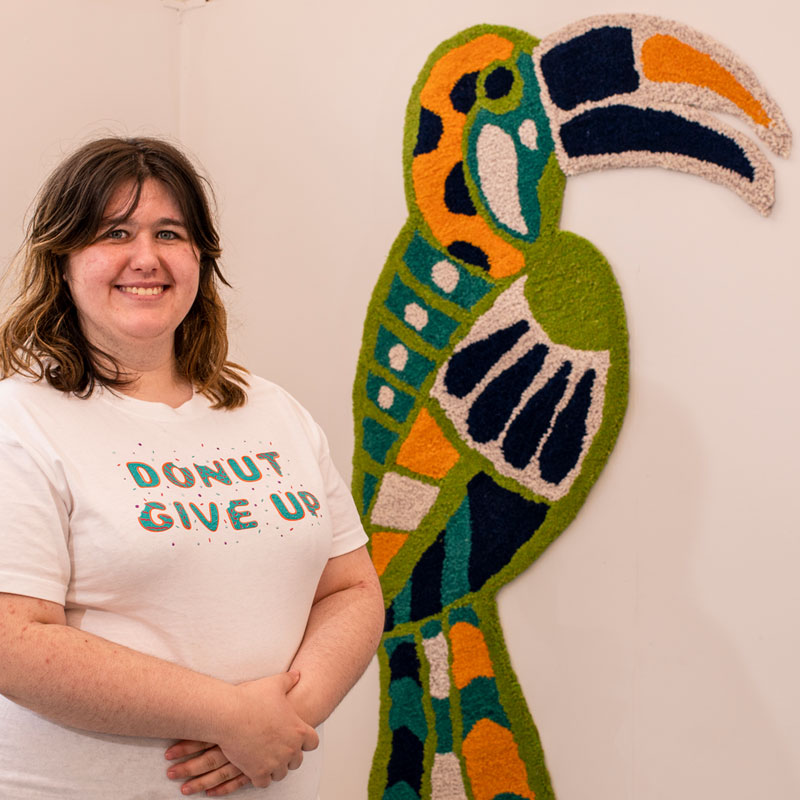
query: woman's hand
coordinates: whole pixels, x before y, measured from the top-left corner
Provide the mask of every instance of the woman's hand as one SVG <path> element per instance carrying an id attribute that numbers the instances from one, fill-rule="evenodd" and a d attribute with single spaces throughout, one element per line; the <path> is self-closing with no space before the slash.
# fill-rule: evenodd
<path id="1" fill-rule="evenodd" d="M 292 671 L 241 684 L 236 687 L 237 706 L 232 711 L 232 716 L 223 722 L 217 744 L 233 764 L 249 777 L 255 787 L 266 787 L 274 780 L 282 780 L 290 768 L 295 769 L 301 765 L 303 751 L 315 750 L 320 741 L 315 730 L 298 716 L 287 695 L 300 679 L 300 672 Z"/>
<path id="2" fill-rule="evenodd" d="M 167 777 L 173 780 L 189 778 L 180 788 L 184 796 L 205 790 L 207 796 L 211 797 L 228 795 L 237 789 L 250 784 L 250 779 L 231 763 L 219 747 L 211 743 L 184 740 L 174 743 L 166 752 L 165 756 L 168 760 L 187 759 L 173 765 L 167 771 Z"/>
<path id="3" fill-rule="evenodd" d="M 212 797 L 227 794 L 249 782 L 259 787 L 267 787 L 271 782 L 283 779 L 290 769 L 297 769 L 302 762 L 302 753 L 317 748 L 319 741 L 316 731 L 299 717 L 286 696 L 299 679 L 299 672 L 294 671 L 241 684 L 236 688 L 238 702 L 221 731 L 218 745 L 202 742 L 180 742 L 166 750 L 170 759 L 196 754 L 194 758 L 169 768 L 168 777 L 191 779 L 181 788 L 184 795 L 205 789 Z"/>

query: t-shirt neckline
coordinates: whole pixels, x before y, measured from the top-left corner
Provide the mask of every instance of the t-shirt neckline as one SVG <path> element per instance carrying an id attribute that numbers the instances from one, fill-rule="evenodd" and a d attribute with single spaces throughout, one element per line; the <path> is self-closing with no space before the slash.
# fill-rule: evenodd
<path id="1" fill-rule="evenodd" d="M 114 391 L 106 387 L 102 387 L 99 393 L 99 398 L 122 411 L 138 416 L 169 421 L 181 418 L 195 417 L 207 411 L 210 406 L 210 401 L 203 395 L 194 391 L 191 398 L 176 408 L 165 403 L 140 399 Z"/>

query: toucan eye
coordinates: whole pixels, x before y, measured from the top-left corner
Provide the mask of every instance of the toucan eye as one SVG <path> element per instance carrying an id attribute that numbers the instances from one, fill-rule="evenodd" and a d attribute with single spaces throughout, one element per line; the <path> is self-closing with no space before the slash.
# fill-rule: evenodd
<path id="1" fill-rule="evenodd" d="M 470 72 L 461 76 L 451 91 L 450 96 L 451 103 L 454 109 L 459 112 L 467 115 L 476 101 L 476 86 L 479 72 Z"/>
<path id="2" fill-rule="evenodd" d="M 514 81 L 514 75 L 512 71 L 505 67 L 500 66 L 496 68 L 486 76 L 484 83 L 484 87 L 487 99 L 496 100 L 508 95 L 512 88 Z"/>

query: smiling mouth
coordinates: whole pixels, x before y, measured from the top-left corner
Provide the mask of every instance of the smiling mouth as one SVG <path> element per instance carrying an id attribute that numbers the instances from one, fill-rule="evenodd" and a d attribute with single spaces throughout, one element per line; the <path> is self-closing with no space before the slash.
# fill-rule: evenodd
<path id="1" fill-rule="evenodd" d="M 124 293 L 137 295 L 140 296 L 153 296 L 162 294 L 168 287 L 161 285 L 163 286 L 146 287 L 126 286 L 118 286 L 117 288 Z"/>

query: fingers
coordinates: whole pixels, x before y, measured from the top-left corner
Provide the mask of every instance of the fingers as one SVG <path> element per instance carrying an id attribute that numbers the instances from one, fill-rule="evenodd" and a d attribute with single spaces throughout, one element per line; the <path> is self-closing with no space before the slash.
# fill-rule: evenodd
<path id="1" fill-rule="evenodd" d="M 237 766 L 231 763 L 220 747 L 212 744 L 194 741 L 183 741 L 171 747 L 167 752 L 173 758 L 179 752 L 195 753 L 204 746 L 209 748 L 183 762 L 170 766 L 166 773 L 169 779 L 190 778 L 181 787 L 181 794 L 189 795 L 204 791 L 209 796 L 225 796 L 252 782 Z M 274 781 L 282 781 L 287 775 L 289 770 L 298 769 L 303 760 L 303 753 L 299 751 L 286 763 L 277 765 L 271 773 L 254 777 L 252 783 L 258 787 L 265 787 Z"/>
<path id="2" fill-rule="evenodd" d="M 169 767 L 166 774 L 170 779 L 193 778 L 199 776 L 204 776 L 215 771 L 229 763 L 228 759 L 218 746 L 210 745 L 208 749 L 192 758 Z M 236 773 L 225 778 L 227 780 L 236 776 L 240 772 L 236 767 Z"/>
<path id="3" fill-rule="evenodd" d="M 209 743 L 192 740 L 181 740 L 170 746 L 165 753 L 166 760 L 174 760 L 205 751 L 216 746 L 212 743 Z"/>
<path id="4" fill-rule="evenodd" d="M 233 765 L 229 763 L 221 768 L 200 777 L 188 781 L 181 786 L 182 795 L 188 795 L 203 791 L 210 796 L 224 796 L 250 783 L 249 778 L 243 774 Z"/>
<path id="5" fill-rule="evenodd" d="M 302 745 L 302 750 L 307 752 L 315 750 L 319 744 L 319 737 L 315 729 L 309 726 L 308 731 L 304 738 Z"/>
<path id="6" fill-rule="evenodd" d="M 206 795 L 214 797 L 227 795 L 240 788 L 249 784 L 250 780 L 244 775 L 237 776 L 238 777 L 226 782 L 206 791 Z"/>
<path id="7" fill-rule="evenodd" d="M 288 769 L 286 765 L 282 765 L 271 772 L 271 779 L 274 781 L 280 781 L 284 779 L 288 773 Z"/>
<path id="8" fill-rule="evenodd" d="M 272 773 L 252 779 L 252 782 L 255 787 L 262 788 L 269 786 L 273 782 L 277 782 L 282 780 L 288 775 L 288 770 L 294 768 L 283 765 L 275 768 Z"/>
<path id="9" fill-rule="evenodd" d="M 240 769 L 230 762 L 219 747 L 211 745 L 209 749 L 197 756 L 179 764 L 171 766 L 167 771 L 167 776 L 171 779 L 191 778 L 181 786 L 181 792 L 184 796 L 204 791 L 210 796 L 224 796 L 250 783 L 250 779 L 242 773 Z"/>
<path id="10" fill-rule="evenodd" d="M 255 786 L 261 788 L 268 786 L 270 783 L 280 781 L 286 778 L 289 771 L 298 769 L 302 763 L 303 759 L 302 753 L 299 753 L 286 764 L 281 764 L 274 769 L 270 774 L 254 777 L 252 781 Z"/>
<path id="11" fill-rule="evenodd" d="M 288 762 L 288 770 L 296 770 L 301 766 L 303 759 L 302 753 L 298 753 L 297 755 Z"/>

